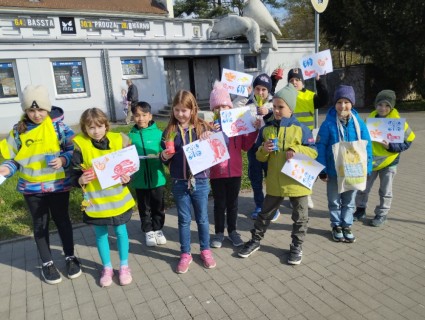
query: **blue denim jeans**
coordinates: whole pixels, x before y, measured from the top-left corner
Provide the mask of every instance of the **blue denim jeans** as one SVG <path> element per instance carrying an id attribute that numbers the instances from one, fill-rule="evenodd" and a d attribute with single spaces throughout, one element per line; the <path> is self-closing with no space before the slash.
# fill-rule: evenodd
<path id="1" fill-rule="evenodd" d="M 179 238 L 181 247 L 181 253 L 190 253 L 191 235 L 190 227 L 192 218 L 191 211 L 191 205 L 193 206 L 195 218 L 198 228 L 198 234 L 201 251 L 209 248 L 210 237 L 209 234 L 208 206 L 208 195 L 210 190 L 209 179 L 196 179 L 196 190 L 192 190 L 188 189 L 188 180 L 172 180 L 172 192 L 176 204 L 178 215 Z"/>
<path id="2" fill-rule="evenodd" d="M 248 163 L 248 176 L 251 183 L 252 188 L 254 195 L 254 201 L 257 208 L 261 208 L 263 204 L 264 200 L 263 185 L 263 180 L 267 173 L 267 162 L 261 162 L 256 159 L 256 150 L 253 146 L 247 153 Z"/>
<path id="3" fill-rule="evenodd" d="M 355 208 L 355 203 L 356 191 L 350 190 L 342 193 L 338 193 L 337 181 L 337 177 L 328 177 L 327 186 L 327 190 L 328 206 L 330 214 L 331 227 L 339 226 L 344 227 L 351 227 L 353 223 L 353 215 Z"/>

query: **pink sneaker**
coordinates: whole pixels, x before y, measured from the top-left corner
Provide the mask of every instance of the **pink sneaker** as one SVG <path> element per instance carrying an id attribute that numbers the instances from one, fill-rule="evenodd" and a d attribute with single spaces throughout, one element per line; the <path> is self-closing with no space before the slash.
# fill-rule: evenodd
<path id="1" fill-rule="evenodd" d="M 186 273 L 188 271 L 190 263 L 192 263 L 193 259 L 191 255 L 191 254 L 186 253 L 182 253 L 180 257 L 180 260 L 177 266 L 176 271 L 177 273 L 182 274 Z"/>
<path id="2" fill-rule="evenodd" d="M 114 272 L 112 268 L 108 267 L 104 267 L 102 271 L 101 277 L 99 282 L 101 287 L 107 287 L 111 285 L 112 283 L 112 278 L 114 274 Z"/>
<path id="3" fill-rule="evenodd" d="M 207 249 L 201 251 L 201 258 L 203 262 L 205 268 L 210 269 L 215 267 L 216 265 L 216 263 L 212 255 L 212 254 L 211 250 Z"/>
<path id="4" fill-rule="evenodd" d="M 122 286 L 130 284 L 132 281 L 132 277 L 130 268 L 127 266 L 121 266 L 119 272 L 119 277 L 120 285 Z"/>

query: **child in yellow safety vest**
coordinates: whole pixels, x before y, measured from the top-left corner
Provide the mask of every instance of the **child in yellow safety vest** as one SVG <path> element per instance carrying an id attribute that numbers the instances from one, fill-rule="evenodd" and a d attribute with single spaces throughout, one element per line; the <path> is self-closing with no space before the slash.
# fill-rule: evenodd
<path id="1" fill-rule="evenodd" d="M 0 174 L 7 178 L 18 172 L 18 181 L 17 190 L 22 193 L 27 204 L 32 218 L 35 240 L 42 264 L 41 271 L 42 276 L 47 284 L 56 284 L 62 281 L 61 276 L 53 262 L 50 248 L 49 233 L 49 222 L 51 217 L 58 230 L 66 260 L 67 274 L 68 278 L 73 279 L 81 275 L 80 263 L 74 255 L 74 249 L 73 232 L 68 210 L 71 185 L 68 169 L 71 163 L 73 149 L 72 138 L 75 132 L 63 123 L 63 109 L 51 105 L 46 87 L 28 85 L 23 91 L 21 104 L 24 114 L 19 122 L 15 124 L 6 139 L 0 141 L 1 152 L 5 160 L 0 167 Z"/>
<path id="2" fill-rule="evenodd" d="M 119 281 L 120 285 L 130 284 L 132 280 L 131 272 L 128 265 L 129 242 L 126 224 L 130 219 L 135 202 L 129 190 L 125 185 L 130 182 L 130 177 L 125 174 L 120 176 L 121 183 L 106 189 L 102 189 L 93 169 L 92 159 L 120 150 L 129 144 L 129 139 L 125 134 L 109 132 L 109 124 L 106 114 L 97 107 L 85 110 L 80 119 L 81 133 L 74 138 L 75 148 L 72 160 L 73 171 L 72 175 L 73 185 L 82 187 L 84 194 L 84 199 L 82 205 L 84 222 L 94 226 L 98 250 L 103 266 L 102 274 L 99 282 L 101 287 L 111 286 L 114 273 L 111 262 L 108 235 L 108 226 L 113 226 L 117 239 L 117 244 L 120 260 Z"/>
<path id="3" fill-rule="evenodd" d="M 383 140 L 382 142 L 372 141 L 372 153 L 373 159 L 372 166 L 372 173 L 368 177 L 365 191 L 357 191 L 356 200 L 356 204 L 357 208 L 354 214 L 354 221 L 363 220 L 366 216 L 366 207 L 368 200 L 369 194 L 374 182 L 378 176 L 380 180 L 379 195 L 380 200 L 374 211 L 375 217 L 370 221 L 370 225 L 376 227 L 380 227 L 386 222 L 388 213 L 390 209 L 393 197 L 392 188 L 394 177 L 397 171 L 397 164 L 399 163 L 400 153 L 407 150 L 415 138 L 415 135 L 406 122 L 404 124 L 404 141 L 400 143 L 395 143 Z M 375 101 L 376 110 L 371 113 L 367 118 L 383 118 L 400 119 L 399 112 L 395 108 L 396 96 L 394 91 L 390 90 L 383 90 L 377 94 Z"/>

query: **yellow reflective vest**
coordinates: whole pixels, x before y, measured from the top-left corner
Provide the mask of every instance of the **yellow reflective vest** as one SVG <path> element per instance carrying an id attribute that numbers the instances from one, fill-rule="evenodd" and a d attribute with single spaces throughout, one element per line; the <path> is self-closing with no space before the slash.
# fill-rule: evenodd
<path id="1" fill-rule="evenodd" d="M 136 204 L 128 188 L 119 184 L 102 190 L 98 179 L 93 179 L 85 188 L 87 197 L 91 204 L 87 207 L 85 211 L 88 216 L 94 218 L 106 218 L 120 215 L 132 208 Z M 123 149 L 123 140 L 120 133 L 116 133 L 108 132 L 106 136 L 108 138 L 110 149 L 108 150 L 100 150 L 94 147 L 89 137 L 81 133 L 76 136 L 73 141 L 80 150 L 82 154 L 83 160 L 82 167 L 87 168 L 92 167 L 92 160 L 96 158 Z"/>
<path id="2" fill-rule="evenodd" d="M 298 121 L 306 125 L 311 131 L 314 127 L 314 97 L 315 93 L 309 90 L 303 91 L 298 91 L 295 110 L 294 109 L 294 114 Z"/>
<path id="3" fill-rule="evenodd" d="M 65 178 L 65 172 L 63 168 L 57 170 L 49 167 L 45 159 L 46 153 L 60 155 L 60 145 L 51 119 L 48 115 L 43 122 L 33 129 L 19 135 L 21 142 L 21 147 L 18 151 L 14 136 L 14 132 L 12 129 L 8 137 L 1 142 L 1 153 L 6 160 L 12 159 L 20 164 L 19 173 L 19 177 L 29 182 L 38 183 L 49 181 L 53 181 Z"/>
<path id="4" fill-rule="evenodd" d="M 372 141 L 373 166 L 373 171 L 377 171 L 386 167 L 390 166 L 399 155 L 399 153 L 391 152 L 384 148 L 384 146 L 378 142 Z M 407 142 L 412 142 L 415 138 L 415 134 L 410 128 L 407 122 L 405 122 L 404 131 L 404 136 L 405 134 L 404 140 Z M 390 113 L 385 118 L 400 118 L 398 111 L 394 107 Z M 377 114 L 377 110 L 371 112 L 368 118 L 375 118 Z"/>

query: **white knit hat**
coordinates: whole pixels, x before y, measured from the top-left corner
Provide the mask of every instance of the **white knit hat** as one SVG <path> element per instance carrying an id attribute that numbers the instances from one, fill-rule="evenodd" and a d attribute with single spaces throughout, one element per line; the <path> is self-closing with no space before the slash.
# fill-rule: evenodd
<path id="1" fill-rule="evenodd" d="M 50 112 L 52 107 L 47 89 L 47 88 L 41 85 L 33 86 L 34 85 L 29 85 L 25 87 L 23 93 L 21 106 L 24 113 L 27 109 L 34 108 L 39 108 Z"/>

